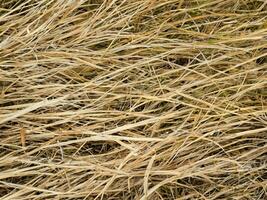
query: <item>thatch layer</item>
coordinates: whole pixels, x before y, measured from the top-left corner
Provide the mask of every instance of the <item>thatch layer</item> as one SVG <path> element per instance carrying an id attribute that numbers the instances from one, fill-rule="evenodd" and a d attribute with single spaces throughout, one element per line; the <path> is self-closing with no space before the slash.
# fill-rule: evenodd
<path id="1" fill-rule="evenodd" d="M 267 1 L 261 0 L 110 0 L 1 0 L 0 5 L 0 200 L 79 199 L 143 200 L 172 199 L 233 199 L 237 200 L 254 199 L 267 199 L 267 12 Z"/>

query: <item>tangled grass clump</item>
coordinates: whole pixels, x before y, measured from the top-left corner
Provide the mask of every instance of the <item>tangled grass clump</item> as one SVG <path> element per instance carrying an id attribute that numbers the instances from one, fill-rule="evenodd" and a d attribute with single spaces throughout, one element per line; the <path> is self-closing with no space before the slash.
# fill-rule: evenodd
<path id="1" fill-rule="evenodd" d="M 267 200 L 267 1 L 262 0 L 81 0 L 0 0 L 0 200 L 78 199 L 143 200 L 191 200 L 198 199 L 209 200 L 229 199 L 238 200 Z"/>

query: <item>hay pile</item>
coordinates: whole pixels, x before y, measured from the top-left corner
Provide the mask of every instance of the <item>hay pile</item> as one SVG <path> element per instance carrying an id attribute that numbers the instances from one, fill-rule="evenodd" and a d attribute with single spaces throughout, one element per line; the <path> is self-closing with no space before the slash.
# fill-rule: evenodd
<path id="1" fill-rule="evenodd" d="M 59 0 L 2 0 L 0 10 L 0 200 L 79 199 L 143 200 L 182 199 L 205 199 L 209 200 L 226 199 L 244 200 L 249 199 L 267 199 L 267 2 L 262 0 Z"/>

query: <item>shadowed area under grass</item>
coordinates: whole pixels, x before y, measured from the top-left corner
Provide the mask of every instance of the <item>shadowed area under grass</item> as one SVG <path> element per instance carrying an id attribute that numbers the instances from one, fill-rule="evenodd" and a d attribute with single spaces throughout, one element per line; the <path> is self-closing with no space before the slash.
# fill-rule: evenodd
<path id="1" fill-rule="evenodd" d="M 267 1 L 260 0 L 50 0 L 0 0 L 0 200 L 78 199 L 141 200 L 210 200 L 225 199 L 234 200 L 267 199 Z"/>

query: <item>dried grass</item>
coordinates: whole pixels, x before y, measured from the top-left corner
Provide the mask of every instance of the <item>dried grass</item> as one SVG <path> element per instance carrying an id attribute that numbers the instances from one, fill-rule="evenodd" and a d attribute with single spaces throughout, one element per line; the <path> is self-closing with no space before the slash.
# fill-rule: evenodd
<path id="1" fill-rule="evenodd" d="M 0 200 L 69 199 L 139 199 L 143 200 L 172 199 L 203 199 L 207 200 L 224 199 L 244 200 L 249 199 L 267 199 L 267 1 L 261 0 L 107 0 L 1 0 L 0 5 L 0 191 Z"/>

